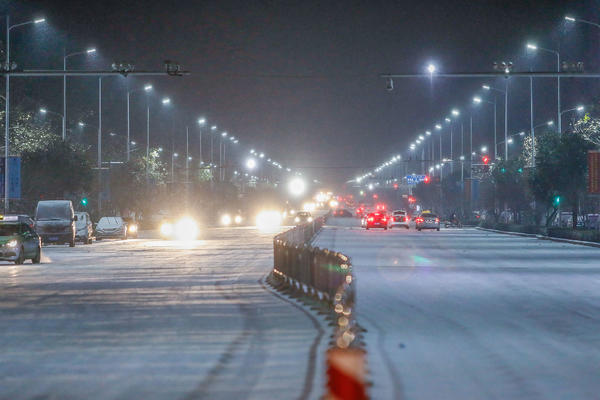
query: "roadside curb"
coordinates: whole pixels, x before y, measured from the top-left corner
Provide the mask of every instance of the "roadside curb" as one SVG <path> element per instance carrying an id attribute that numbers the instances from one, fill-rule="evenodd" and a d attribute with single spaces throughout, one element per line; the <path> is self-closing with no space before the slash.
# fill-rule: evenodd
<path id="1" fill-rule="evenodd" d="M 541 240 L 545 240 L 557 242 L 566 243 L 577 245 L 581 245 L 591 247 L 600 248 L 600 243 L 591 242 L 585 241 L 581 241 L 570 239 L 552 237 L 544 235 L 523 233 L 519 232 L 505 231 L 498 230 L 479 227 L 476 227 L 476 229 L 489 232 L 504 234 L 515 236 L 527 237 L 532 238 L 536 238 Z"/>

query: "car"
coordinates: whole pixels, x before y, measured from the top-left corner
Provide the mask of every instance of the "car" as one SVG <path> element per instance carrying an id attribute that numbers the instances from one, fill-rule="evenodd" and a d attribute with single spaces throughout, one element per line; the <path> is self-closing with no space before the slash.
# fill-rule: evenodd
<path id="1" fill-rule="evenodd" d="M 52 243 L 63 244 L 68 243 L 70 247 L 75 247 L 76 228 L 75 224 L 77 217 L 74 212 L 71 200 L 43 200 L 38 202 L 36 209 L 35 220 L 35 230 L 42 240 L 43 244 Z"/>
<path id="2" fill-rule="evenodd" d="M 185 241 L 196 240 L 200 234 L 200 230 L 196 219 L 190 216 L 185 215 L 176 219 L 165 217 L 162 222 L 159 230 L 161 238 L 169 240 L 176 240 Z"/>
<path id="3" fill-rule="evenodd" d="M 338 209 L 333 211 L 333 216 L 336 217 L 348 218 L 352 217 L 352 213 L 349 211 L 345 209 Z"/>
<path id="4" fill-rule="evenodd" d="M 313 218 L 310 212 L 306 211 L 300 211 L 295 214 L 294 221 L 295 224 L 298 225 L 305 223 L 312 222 Z"/>
<path id="5" fill-rule="evenodd" d="M 109 217 L 102 217 L 99 221 L 96 226 L 96 233 L 95 235 L 97 240 L 101 240 L 107 238 L 114 238 L 127 239 L 127 226 L 125 222 L 122 217 L 116 216 L 111 216 Z"/>
<path id="6" fill-rule="evenodd" d="M 85 244 L 91 244 L 92 242 L 94 233 L 93 224 L 89 215 L 87 212 L 76 212 L 77 220 L 75 224 L 76 228 L 76 240 L 82 241 Z"/>
<path id="7" fill-rule="evenodd" d="M 37 264 L 41 262 L 41 246 L 42 244 L 40 236 L 29 226 L 27 219 L 19 216 L 8 216 L 6 217 L 0 217 L 0 260 L 12 262 L 16 264 L 23 264 L 26 259 L 31 259 L 32 263 Z"/>
<path id="8" fill-rule="evenodd" d="M 126 234 L 127 238 L 138 238 L 138 231 L 139 227 L 137 223 L 133 218 L 129 217 L 122 217 L 126 225 Z"/>
<path id="9" fill-rule="evenodd" d="M 371 228 L 382 228 L 385 230 L 387 230 L 389 226 L 391 218 L 383 211 L 378 211 L 368 214 L 366 221 L 366 229 L 368 230 Z"/>
<path id="10" fill-rule="evenodd" d="M 420 231 L 424 229 L 434 229 L 438 231 L 440 230 L 440 221 L 439 217 L 435 214 L 431 212 L 426 211 L 421 213 L 415 220 L 416 230 Z"/>
<path id="11" fill-rule="evenodd" d="M 403 227 L 409 230 L 409 226 L 410 218 L 405 210 L 396 210 L 392 212 L 392 220 L 390 228 L 397 227 Z"/>

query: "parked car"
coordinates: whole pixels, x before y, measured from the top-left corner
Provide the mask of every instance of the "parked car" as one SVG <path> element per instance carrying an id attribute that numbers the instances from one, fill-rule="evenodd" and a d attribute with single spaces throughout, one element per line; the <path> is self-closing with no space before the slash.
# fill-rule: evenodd
<path id="1" fill-rule="evenodd" d="M 12 262 L 16 264 L 23 264 L 26 259 L 31 259 L 34 264 L 40 263 L 41 259 L 41 240 L 39 236 L 29 225 L 27 221 L 28 217 L 24 218 L 17 216 L 9 216 L 5 217 L 0 217 L 0 260 Z"/>
<path id="2" fill-rule="evenodd" d="M 76 240 L 82 241 L 85 244 L 91 244 L 93 239 L 94 233 L 93 224 L 89 215 L 87 212 L 76 212 L 75 214 L 77 218 L 76 224 Z"/>
<path id="3" fill-rule="evenodd" d="M 45 244 L 50 243 L 56 243 L 61 244 L 68 243 L 70 247 L 74 247 L 75 243 L 76 229 L 75 224 L 77 217 L 74 212 L 71 200 L 44 200 L 38 202 L 35 218 L 35 230 Z"/>
<path id="4" fill-rule="evenodd" d="M 127 239 L 127 226 L 125 222 L 122 217 L 116 216 L 112 216 L 110 217 L 102 217 L 99 221 L 96 226 L 96 230 L 95 235 L 97 240 L 101 240 L 107 238 L 114 238 Z"/>
<path id="5" fill-rule="evenodd" d="M 405 210 L 396 210 L 392 212 L 392 222 L 390 228 L 397 227 L 403 227 L 409 230 L 409 226 L 410 218 Z"/>

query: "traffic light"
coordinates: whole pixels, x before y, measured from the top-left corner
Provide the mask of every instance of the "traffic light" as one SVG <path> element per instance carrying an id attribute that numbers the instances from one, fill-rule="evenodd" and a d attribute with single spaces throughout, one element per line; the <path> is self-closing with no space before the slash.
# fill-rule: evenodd
<path id="1" fill-rule="evenodd" d="M 489 165 L 488 164 L 490 160 L 489 156 L 486 155 L 482 157 L 482 161 L 485 165 Z"/>
<path id="2" fill-rule="evenodd" d="M 519 173 L 523 173 L 523 168 L 521 167 L 519 168 L 518 168 L 517 172 Z"/>
<path id="3" fill-rule="evenodd" d="M 560 204 L 561 199 L 560 196 L 556 196 L 555 195 L 553 203 L 557 208 Z"/>
<path id="4" fill-rule="evenodd" d="M 399 187 L 398 183 L 394 183 L 393 186 L 393 187 L 396 191 Z"/>
<path id="5" fill-rule="evenodd" d="M 88 201 L 87 197 L 83 197 L 80 201 L 80 204 L 85 207 L 88 205 Z"/>
<path id="6" fill-rule="evenodd" d="M 409 203 L 413 203 L 417 200 L 412 196 L 409 196 L 408 199 Z"/>
<path id="7" fill-rule="evenodd" d="M 501 173 L 505 173 L 506 172 L 506 168 L 502 167 L 501 169 Z"/>
<path id="8" fill-rule="evenodd" d="M 424 183 L 426 183 L 426 184 L 430 183 L 430 177 L 427 175 L 425 175 L 424 179 Z"/>

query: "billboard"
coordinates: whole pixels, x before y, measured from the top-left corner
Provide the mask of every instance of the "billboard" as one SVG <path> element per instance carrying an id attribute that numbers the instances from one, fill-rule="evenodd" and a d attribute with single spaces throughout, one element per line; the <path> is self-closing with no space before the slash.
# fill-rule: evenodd
<path id="1" fill-rule="evenodd" d="M 591 194 L 600 194 L 600 151 L 588 151 L 588 192 Z"/>
<path id="2" fill-rule="evenodd" d="M 9 199 L 21 199 L 21 157 L 11 156 L 9 158 Z M 5 176 L 5 159 L 3 156 L 0 160 L 0 198 L 4 198 L 5 190 L 5 184 L 4 180 Z"/>

